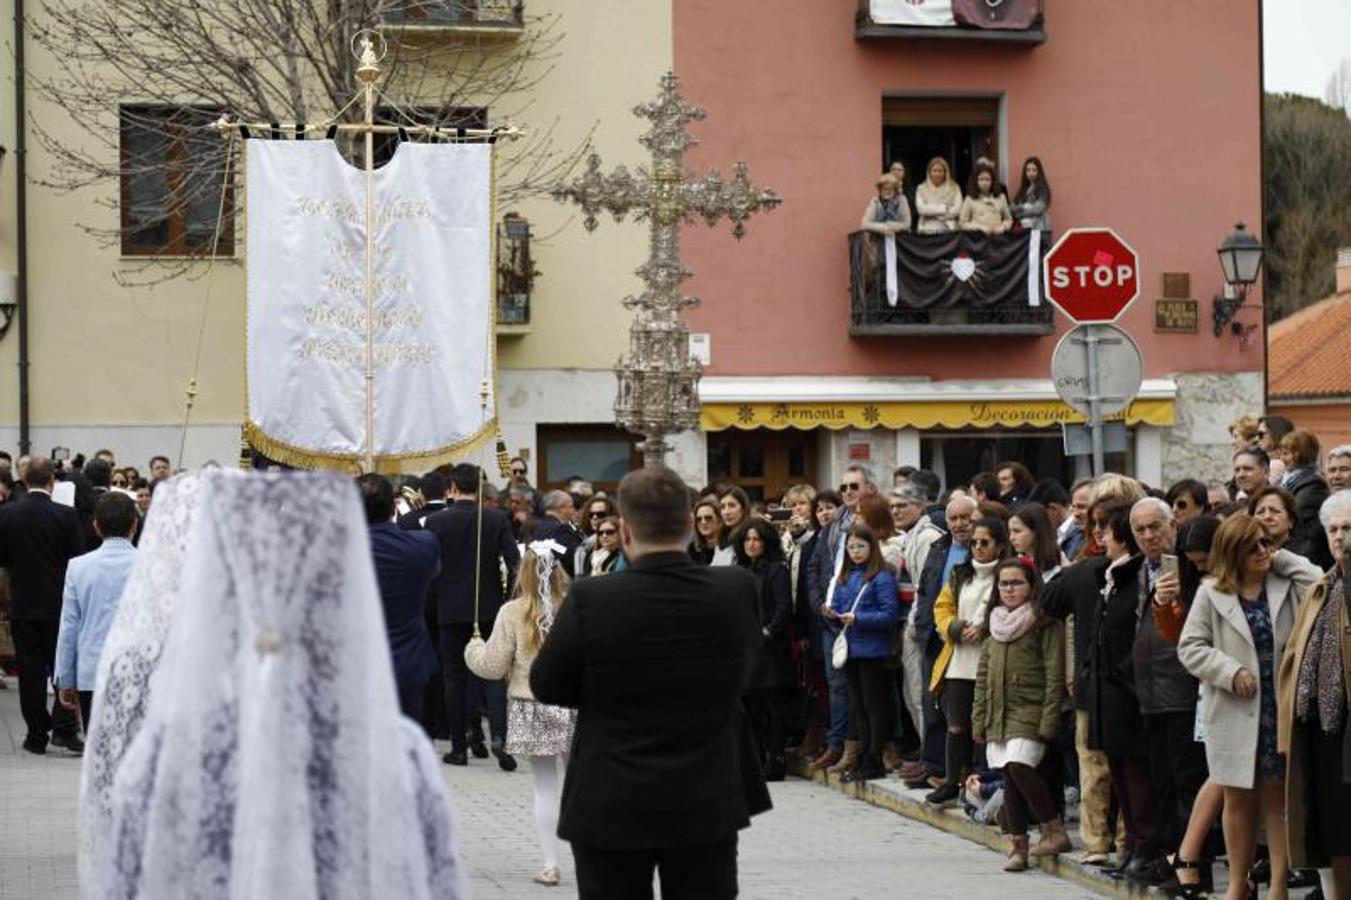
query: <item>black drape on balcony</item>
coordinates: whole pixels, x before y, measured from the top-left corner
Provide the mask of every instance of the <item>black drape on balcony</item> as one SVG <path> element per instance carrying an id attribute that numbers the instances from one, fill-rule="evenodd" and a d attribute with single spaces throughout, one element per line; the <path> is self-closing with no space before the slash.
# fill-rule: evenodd
<path id="1" fill-rule="evenodd" d="M 913 309 L 926 309 L 960 307 L 974 308 L 1028 304 L 1029 278 L 1040 278 L 1040 253 L 1031 270 L 1029 266 L 1031 231 L 992 236 L 977 232 L 952 232 L 937 234 L 905 234 L 897 237 L 897 305 Z M 858 235 L 872 242 L 873 247 L 864 249 L 860 262 L 864 281 L 876 283 L 881 290 L 867 290 L 865 294 L 885 296 L 885 256 L 880 235 Z"/>

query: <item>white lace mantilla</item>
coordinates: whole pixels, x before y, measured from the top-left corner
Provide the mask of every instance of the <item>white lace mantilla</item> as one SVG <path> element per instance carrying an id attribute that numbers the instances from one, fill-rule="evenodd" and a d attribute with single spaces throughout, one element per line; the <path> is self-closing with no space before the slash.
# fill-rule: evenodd
<path id="1" fill-rule="evenodd" d="M 454 825 L 435 756 L 419 728 L 400 715 L 364 520 L 351 481 L 335 475 L 208 472 L 197 474 L 192 488 L 159 495 L 115 631 L 121 631 L 116 658 L 104 656 L 84 783 L 82 893 L 86 898 L 459 898 L 468 894 L 454 850 Z M 103 672 L 121 666 L 129 676 L 103 682 Z"/>

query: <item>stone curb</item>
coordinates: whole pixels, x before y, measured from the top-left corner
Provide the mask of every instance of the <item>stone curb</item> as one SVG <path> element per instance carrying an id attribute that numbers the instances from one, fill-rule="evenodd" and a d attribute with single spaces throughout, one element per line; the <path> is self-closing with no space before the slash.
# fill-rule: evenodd
<path id="1" fill-rule="evenodd" d="M 937 809 L 924 803 L 922 799 L 924 791 L 908 791 L 894 775 L 860 784 L 843 784 L 838 776 L 811 770 L 802 762 L 790 762 L 789 769 L 796 775 L 834 789 L 844 794 L 979 844 L 1005 855 L 1011 847 L 1008 840 L 997 828 L 978 824 L 956 809 Z M 1056 877 L 1078 884 L 1106 896 L 1125 898 L 1168 897 L 1165 892 L 1110 877 L 1100 868 L 1075 862 L 1068 854 L 1057 857 L 1030 858 L 1029 863 Z"/>

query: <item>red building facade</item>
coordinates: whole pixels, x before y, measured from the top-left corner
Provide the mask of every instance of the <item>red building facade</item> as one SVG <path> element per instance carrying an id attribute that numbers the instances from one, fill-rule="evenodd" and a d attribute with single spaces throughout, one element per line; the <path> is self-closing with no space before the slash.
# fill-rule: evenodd
<path id="1" fill-rule="evenodd" d="M 686 287 L 704 303 L 687 314 L 692 332 L 708 334 L 710 355 L 702 387 L 704 429 L 682 446 L 682 467 L 735 478 L 770 497 L 795 480 L 825 483 L 850 459 L 867 461 L 883 474 L 902 463 L 936 468 L 952 485 L 1004 458 L 1021 458 L 1045 475 L 1083 473 L 1085 461 L 1063 456 L 1059 424 L 1076 416 L 1055 397 L 1049 371 L 1051 353 L 1070 322 L 1015 284 L 995 312 L 953 304 L 903 316 L 878 304 L 881 279 L 854 234 L 878 176 L 896 159 L 905 163 L 910 199 L 930 156 L 945 156 L 963 183 L 978 156 L 989 157 L 1012 195 L 1025 157 L 1041 158 L 1053 189 L 1047 245 L 1071 226 L 1111 226 L 1140 257 L 1140 296 L 1119 323 L 1135 338 L 1144 357 L 1144 382 L 1138 400 L 1125 414 L 1129 444 L 1108 462 L 1156 484 L 1189 474 L 1217 478 L 1227 470 L 1228 421 L 1263 404 L 1264 337 L 1260 315 L 1246 309 L 1216 337 L 1210 299 L 1223 288 L 1215 249 L 1237 221 L 1261 222 L 1261 4 L 1241 1 L 1223 10 L 1171 1 L 1045 0 L 1041 23 L 1023 32 L 989 32 L 965 28 L 911 28 L 877 22 L 892 0 L 825 0 L 788 4 L 771 0 L 681 0 L 673 5 L 676 67 L 686 99 L 710 109 L 686 162 L 696 172 L 733 158 L 749 161 L 757 183 L 775 188 L 785 200 L 777 212 L 756 219 L 739 245 L 703 228 L 686 229 L 682 256 L 695 274 Z M 1027 242 L 1026 234 L 989 239 Z"/>

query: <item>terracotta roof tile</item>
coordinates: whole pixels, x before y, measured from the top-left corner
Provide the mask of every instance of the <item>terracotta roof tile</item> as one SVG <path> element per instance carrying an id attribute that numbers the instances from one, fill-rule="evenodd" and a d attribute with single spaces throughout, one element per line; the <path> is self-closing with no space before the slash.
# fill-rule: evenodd
<path id="1" fill-rule="evenodd" d="M 1269 394 L 1274 398 L 1343 395 L 1351 395 L 1351 292 L 1344 292 L 1325 299 L 1271 325 L 1268 331 Z"/>

